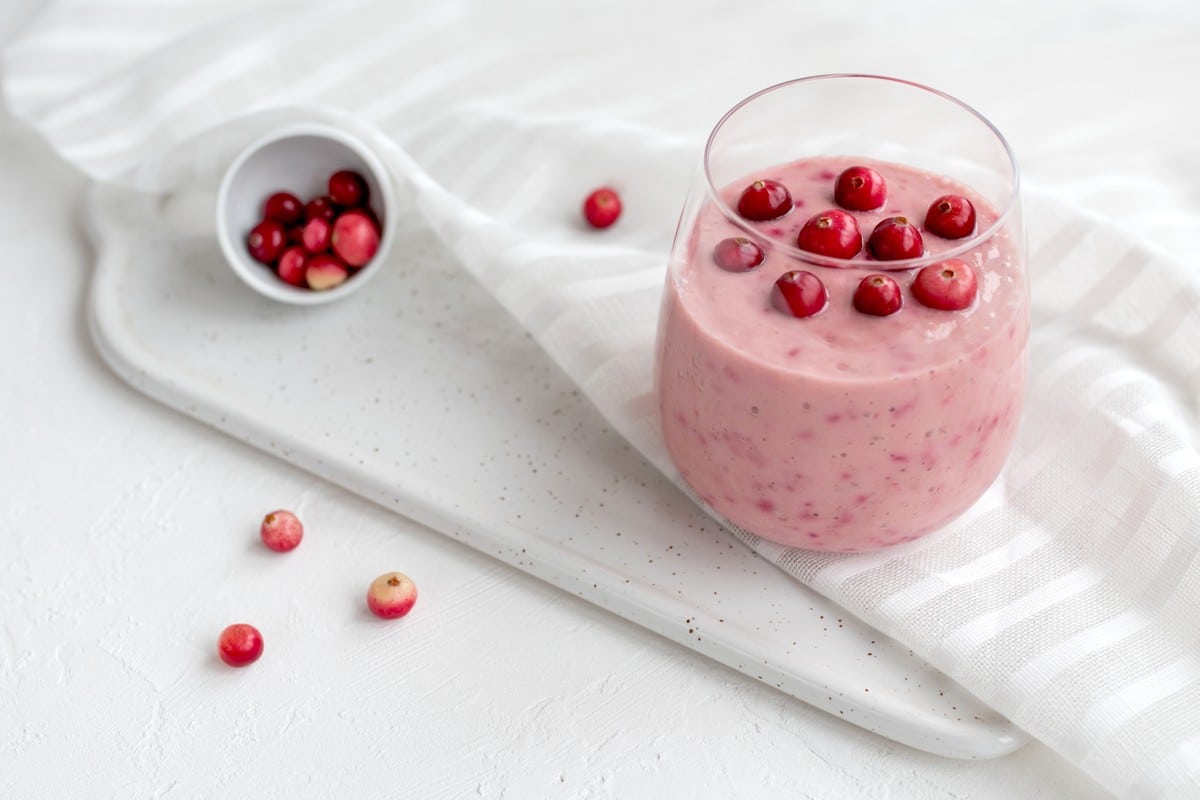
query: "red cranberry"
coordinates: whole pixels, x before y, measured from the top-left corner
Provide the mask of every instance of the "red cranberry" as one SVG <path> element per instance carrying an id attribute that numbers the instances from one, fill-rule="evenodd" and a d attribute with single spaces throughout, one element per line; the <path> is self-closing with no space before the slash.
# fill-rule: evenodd
<path id="1" fill-rule="evenodd" d="M 336 215 L 336 211 L 329 196 L 321 196 L 313 199 L 308 202 L 305 207 L 305 221 L 320 217 L 331 223 Z"/>
<path id="2" fill-rule="evenodd" d="M 296 196 L 287 192 L 278 192 L 269 196 L 264 205 L 263 218 L 274 220 L 286 226 L 292 225 L 299 222 L 304 212 L 304 206 Z"/>
<path id="3" fill-rule="evenodd" d="M 280 257 L 276 266 L 276 272 L 279 278 L 285 282 L 294 286 L 304 286 L 306 282 L 305 275 L 309 253 L 304 247 L 293 246 L 286 249 Z"/>
<path id="4" fill-rule="evenodd" d="M 296 548 L 301 542 L 303 535 L 303 526 L 301 522 L 292 512 L 285 510 L 278 510 L 269 513 L 265 516 L 260 526 L 260 538 L 268 548 L 277 552 L 287 552 Z"/>
<path id="5" fill-rule="evenodd" d="M 348 170 L 342 170 L 332 174 L 328 181 L 328 195 L 332 203 L 336 206 L 347 208 L 357 207 L 366 204 L 368 197 L 368 189 L 365 179 L 359 173 Z"/>
<path id="6" fill-rule="evenodd" d="M 835 209 L 831 209 L 814 216 L 805 223 L 798 234 L 797 245 L 800 249 L 829 257 L 848 259 L 856 255 L 862 249 L 862 238 L 855 218 L 847 212 Z"/>
<path id="7" fill-rule="evenodd" d="M 273 265 L 283 251 L 286 245 L 286 233 L 284 228 L 279 222 L 272 220 L 264 220 L 252 228 L 247 238 L 247 247 L 252 258 L 266 265 Z"/>
<path id="8" fill-rule="evenodd" d="M 713 250 L 713 258 L 716 264 L 722 269 L 732 272 L 742 272 L 747 271 L 761 264 L 765 257 L 763 250 L 755 243 L 746 237 L 732 237 L 720 241 Z"/>
<path id="9" fill-rule="evenodd" d="M 938 198 L 930 205 L 925 220 L 925 228 L 936 235 L 949 239 L 958 239 L 967 236 L 973 232 L 976 222 L 976 213 L 973 205 L 968 199 L 959 195 L 948 194 Z"/>
<path id="10" fill-rule="evenodd" d="M 304 246 L 304 231 L 305 223 L 295 225 L 291 226 L 286 229 L 286 241 L 289 246 L 294 245 Z"/>
<path id="11" fill-rule="evenodd" d="M 367 598 L 368 607 L 376 616 L 386 619 L 403 618 L 411 609 L 417 600 L 417 590 L 415 584 L 408 576 L 398 572 L 391 572 L 380 576 L 373 581 L 368 589 Z"/>
<path id="12" fill-rule="evenodd" d="M 344 262 L 335 255 L 324 253 L 313 255 L 309 260 L 305 272 L 305 281 L 310 289 L 318 291 L 330 289 L 343 283 L 349 276 L 349 272 Z"/>
<path id="13" fill-rule="evenodd" d="M 622 204 L 618 194 L 612 188 L 600 188 L 593 191 L 585 198 L 582 208 L 583 217 L 592 228 L 603 229 L 615 223 L 622 211 Z"/>
<path id="14" fill-rule="evenodd" d="M 783 184 L 772 180 L 757 180 L 743 190 L 738 200 L 737 211 L 742 217 L 755 221 L 765 221 L 780 218 L 792 210 L 793 202 L 788 190 Z"/>
<path id="15" fill-rule="evenodd" d="M 331 241 L 333 252 L 350 266 L 358 268 L 367 264 L 374 256 L 378 249 L 380 241 L 379 229 L 369 216 L 361 211 L 353 210 L 340 215 L 334 223 Z"/>
<path id="16" fill-rule="evenodd" d="M 264 644 L 262 635 L 254 626 L 243 623 L 227 626 L 221 633 L 218 640 L 218 653 L 221 660 L 231 667 L 245 667 L 259 659 L 263 652 Z"/>
<path id="17" fill-rule="evenodd" d="M 864 166 L 853 166 L 841 172 L 836 181 L 834 195 L 835 201 L 844 208 L 862 211 L 867 211 L 879 208 L 886 202 L 886 185 L 882 176 L 874 169 Z"/>
<path id="18" fill-rule="evenodd" d="M 320 217 L 316 217 L 305 223 L 303 234 L 303 245 L 311 253 L 317 253 L 326 252 L 329 248 L 333 231 L 333 224 Z"/>
<path id="19" fill-rule="evenodd" d="M 801 318 L 812 316 L 823 310 L 828 302 L 828 293 L 822 281 L 811 272 L 799 270 L 786 272 L 776 281 L 772 294 L 772 301 L 776 308 L 793 316 Z"/>
<path id="20" fill-rule="evenodd" d="M 953 258 L 927 266 L 919 271 L 912 285 L 912 293 L 919 302 L 928 307 L 941 310 L 963 310 L 971 305 L 977 293 L 977 279 L 974 271 L 967 262 L 957 258 Z"/>
<path id="21" fill-rule="evenodd" d="M 859 284 L 853 296 L 854 307 L 859 311 L 866 314 L 878 316 L 888 316 L 899 310 L 902 305 L 902 294 L 900 288 L 894 279 L 888 276 L 879 274 L 873 274 L 865 277 Z"/>
<path id="22" fill-rule="evenodd" d="M 920 257 L 924 252 L 923 239 L 918 229 L 902 216 L 886 218 L 873 229 L 868 241 L 868 247 L 871 253 L 876 259 L 886 261 L 908 259 Z"/>

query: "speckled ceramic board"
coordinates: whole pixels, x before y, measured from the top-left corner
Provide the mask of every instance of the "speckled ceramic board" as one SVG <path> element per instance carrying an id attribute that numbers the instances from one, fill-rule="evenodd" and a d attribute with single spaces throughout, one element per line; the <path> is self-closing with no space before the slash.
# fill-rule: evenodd
<path id="1" fill-rule="evenodd" d="M 157 203 L 104 194 L 93 198 L 98 261 L 90 295 L 91 330 L 99 351 L 116 372 L 138 389 L 184 412 L 728 666 L 858 725 L 912 746 L 954 757 L 995 757 L 1014 750 L 1026 740 L 1020 732 L 930 666 L 759 558 L 712 522 L 623 442 L 538 348 L 472 279 L 458 269 L 432 236 L 418 229 L 402 230 L 407 252 L 361 291 L 335 303 L 312 307 L 284 306 L 254 294 L 227 269 L 211 236 L 171 236 Z"/>

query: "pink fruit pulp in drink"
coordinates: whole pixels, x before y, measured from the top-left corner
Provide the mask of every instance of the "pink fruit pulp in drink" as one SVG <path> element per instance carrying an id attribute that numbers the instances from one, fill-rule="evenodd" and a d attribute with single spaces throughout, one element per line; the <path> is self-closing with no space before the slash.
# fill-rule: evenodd
<path id="1" fill-rule="evenodd" d="M 700 210 L 684 247 L 678 247 L 669 270 L 661 317 L 657 384 L 665 442 L 686 484 L 717 515 L 768 540 L 809 549 L 860 552 L 914 539 L 944 525 L 970 507 L 996 478 L 1011 447 L 1020 417 L 1025 379 L 1028 330 L 1028 288 L 1019 245 L 1006 225 L 962 255 L 978 275 L 978 294 L 969 309 L 940 311 L 912 301 L 885 318 L 856 311 L 852 298 L 863 277 L 891 267 L 862 253 L 845 269 L 808 264 L 784 251 L 810 216 L 834 206 L 832 175 L 856 163 L 875 167 L 888 182 L 888 200 L 881 208 L 854 214 L 865 231 L 892 215 L 921 221 L 931 200 L 950 192 L 970 198 L 978 213 L 978 231 L 987 231 L 999 215 L 982 197 L 954 181 L 905 166 L 862 159 L 822 157 L 787 164 L 731 182 L 720 194 L 728 209 L 736 208 L 739 191 L 755 180 L 768 177 L 787 185 L 798 207 L 787 218 L 766 222 L 739 221 L 761 235 L 767 255 L 763 264 L 745 273 L 726 272 L 712 263 L 713 248 L 724 239 L 748 234 L 711 203 Z M 779 312 L 771 303 L 771 288 L 781 274 L 796 269 L 814 270 L 828 287 L 829 304 L 822 313 L 801 320 Z M 929 259 L 967 242 L 925 237 Z M 889 271 L 909 301 L 916 269 Z"/>

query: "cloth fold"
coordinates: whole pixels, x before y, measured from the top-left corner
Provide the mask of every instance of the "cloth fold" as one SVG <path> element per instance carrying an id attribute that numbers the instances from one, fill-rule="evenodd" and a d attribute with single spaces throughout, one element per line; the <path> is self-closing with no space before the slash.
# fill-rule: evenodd
<path id="1" fill-rule="evenodd" d="M 734 33 L 754 33 L 766 53 L 789 37 L 787 29 L 756 31 L 744 15 L 715 3 L 676 19 L 660 8 L 642 25 L 628 24 L 638 5 L 619 1 L 604 11 L 530 1 L 516 20 L 480 3 L 353 2 L 340 4 L 180 2 L 166 15 L 146 6 L 66 0 L 54 4 L 3 54 L 6 101 L 64 156 L 93 178 L 163 194 L 211 189 L 237 150 L 268 126 L 321 107 L 372 140 L 393 171 L 405 197 L 469 270 L 531 334 L 627 440 L 664 473 L 679 480 L 661 442 L 652 379 L 653 347 L 666 252 L 706 132 L 724 108 L 770 81 L 800 75 L 788 59 L 765 60 L 759 75 L 728 71 L 730 60 L 705 56 Z M 889 550 L 857 555 L 811 553 L 736 534 L 760 555 L 909 647 L 1123 798 L 1200 796 L 1200 531 L 1200 279 L 1099 218 L 1035 192 L 1025 192 L 1034 303 L 1030 382 L 1020 438 L 1001 478 L 967 514 L 938 533 Z M 577 207 L 587 190 L 604 182 L 620 188 L 628 210 L 618 226 L 599 235 L 580 226 Z M 852 38 L 850 11 L 827 10 L 822 22 Z M 664 3 L 676 15 L 694 7 Z"/>

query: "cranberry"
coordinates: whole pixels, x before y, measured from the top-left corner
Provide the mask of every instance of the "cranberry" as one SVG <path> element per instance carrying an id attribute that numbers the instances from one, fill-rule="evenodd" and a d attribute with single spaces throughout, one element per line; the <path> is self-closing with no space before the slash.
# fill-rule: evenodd
<path id="1" fill-rule="evenodd" d="M 303 246 L 304 242 L 304 231 L 305 223 L 295 225 L 291 226 L 286 229 L 286 238 L 288 246 L 295 245 Z"/>
<path id="2" fill-rule="evenodd" d="M 734 237 L 722 240 L 715 247 L 713 253 L 713 259 L 720 268 L 732 272 L 742 272 L 747 271 L 761 264 L 765 257 L 763 250 L 755 243 L 746 237 Z"/>
<path id="3" fill-rule="evenodd" d="M 961 310 L 970 306 L 977 293 L 977 279 L 974 271 L 967 262 L 957 258 L 953 258 L 930 265 L 919 271 L 912 285 L 912 293 L 919 302 L 928 307 L 941 310 Z"/>
<path id="4" fill-rule="evenodd" d="M 254 626 L 243 623 L 227 626 L 221 633 L 218 639 L 218 653 L 221 660 L 231 667 L 245 667 L 259 659 L 262 654 L 264 646 L 262 635 Z"/>
<path id="5" fill-rule="evenodd" d="M 800 230 L 797 240 L 797 246 L 803 250 L 825 256 L 848 259 L 856 255 L 862 249 L 862 238 L 855 218 L 847 212 L 831 208 L 809 219 Z"/>
<path id="6" fill-rule="evenodd" d="M 320 217 L 331 223 L 336 215 L 336 211 L 329 196 L 321 196 L 313 199 L 308 202 L 305 207 L 305 221 Z"/>
<path id="7" fill-rule="evenodd" d="M 371 583 L 367 593 L 367 604 L 372 613 L 381 618 L 388 619 L 403 617 L 411 610 L 417 599 L 417 590 L 413 581 L 407 576 L 398 572 L 391 572 L 380 576 Z"/>
<path id="8" fill-rule="evenodd" d="M 334 205 L 345 208 L 351 208 L 363 205 L 367 202 L 369 191 L 365 180 L 359 173 L 348 170 L 342 170 L 332 174 L 328 181 L 328 197 Z"/>
<path id="9" fill-rule="evenodd" d="M 894 279 L 885 275 L 873 274 L 865 277 L 859 284 L 853 296 L 854 307 L 859 311 L 866 314 L 878 316 L 888 316 L 899 310 L 902 305 L 902 294 L 900 288 Z"/>
<path id="10" fill-rule="evenodd" d="M 247 238 L 247 247 L 252 258 L 266 265 L 273 265 L 283 251 L 286 245 L 286 233 L 284 227 L 279 222 L 272 220 L 263 220 L 252 228 Z"/>
<path id="11" fill-rule="evenodd" d="M 263 212 L 263 218 L 277 221 L 285 226 L 289 226 L 299 222 L 304 212 L 304 207 L 299 199 L 293 194 L 286 192 L 277 192 L 269 197 L 265 202 Z"/>
<path id="12" fill-rule="evenodd" d="M 304 227 L 303 236 L 303 245 L 308 252 L 313 254 L 325 252 L 329 249 L 333 230 L 333 224 L 321 218 L 317 217 L 307 222 Z"/>
<path id="13" fill-rule="evenodd" d="M 828 302 L 828 293 L 822 281 L 813 273 L 801 270 L 785 272 L 776 282 L 772 294 L 772 301 L 776 308 L 784 312 L 800 318 L 812 316 L 823 310 Z"/>
<path id="14" fill-rule="evenodd" d="M 313 255 L 309 260 L 305 272 L 305 280 L 309 288 L 319 291 L 329 289 L 341 284 L 348 278 L 349 272 L 344 262 L 336 256 L 325 253 Z"/>
<path id="15" fill-rule="evenodd" d="M 936 235 L 950 239 L 958 239 L 967 236 L 973 232 L 976 222 L 976 213 L 973 205 L 968 199 L 959 195 L 948 194 L 937 198 L 929 207 L 925 220 L 925 228 Z"/>
<path id="16" fill-rule="evenodd" d="M 871 253 L 876 259 L 886 261 L 907 259 L 920 257 L 924 252 L 923 239 L 918 229 L 902 216 L 886 218 L 873 229 L 868 241 L 868 247 Z"/>
<path id="17" fill-rule="evenodd" d="M 277 510 L 267 514 L 262 521 L 260 528 L 260 536 L 263 542 L 268 548 L 277 552 L 287 552 L 296 548 L 301 542 L 303 535 L 303 526 L 301 522 L 292 512 L 285 510 Z"/>
<path id="18" fill-rule="evenodd" d="M 350 266 L 358 268 L 367 264 L 374 256 L 378 249 L 380 241 L 379 229 L 368 215 L 357 209 L 340 215 L 334 223 L 331 239 L 331 245 L 334 253 Z"/>
<path id="19" fill-rule="evenodd" d="M 615 223 L 622 211 L 622 204 L 618 194 L 612 188 L 600 188 L 593 191 L 585 198 L 582 208 L 582 213 L 588 224 L 597 229 L 604 229 Z"/>
<path id="20" fill-rule="evenodd" d="M 287 249 L 280 257 L 276 266 L 276 272 L 279 278 L 289 284 L 296 286 L 305 286 L 305 274 L 309 253 L 304 247 L 292 246 Z"/>
<path id="21" fill-rule="evenodd" d="M 886 202 L 886 184 L 882 176 L 872 168 L 864 166 L 852 166 L 841 173 L 836 180 L 834 195 L 835 201 L 844 208 L 861 211 L 867 211 L 879 208 Z"/>
<path id="22" fill-rule="evenodd" d="M 737 206 L 738 213 L 744 218 L 755 221 L 766 221 L 782 217 L 792 210 L 793 202 L 788 189 L 782 184 L 776 181 L 764 179 L 754 182 L 741 192 Z"/>

